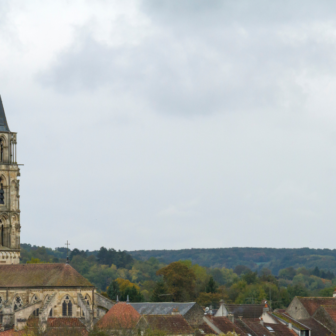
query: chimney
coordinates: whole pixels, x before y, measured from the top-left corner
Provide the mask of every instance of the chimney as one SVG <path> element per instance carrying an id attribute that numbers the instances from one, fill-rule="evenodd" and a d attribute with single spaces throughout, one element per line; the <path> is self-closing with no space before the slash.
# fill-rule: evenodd
<path id="1" fill-rule="evenodd" d="M 230 313 L 229 315 L 228 313 L 228 318 L 233 324 L 234 322 L 234 315 Z"/>
<path id="2" fill-rule="evenodd" d="M 288 326 L 289 329 L 292 330 L 292 323 L 289 323 Z"/>
<path id="3" fill-rule="evenodd" d="M 212 316 L 213 314 L 212 308 L 213 309 L 212 305 L 211 304 L 209 308 L 210 308 L 209 314 Z"/>
<path id="4" fill-rule="evenodd" d="M 119 300 L 118 295 L 117 294 L 116 301 L 118 304 Z"/>
<path id="5" fill-rule="evenodd" d="M 263 313 L 265 313 L 269 311 L 269 307 L 268 306 L 267 301 L 265 301 L 265 305 L 263 309 Z"/>
<path id="6" fill-rule="evenodd" d="M 263 327 L 264 325 L 264 323 L 262 319 L 261 318 L 260 323 Z"/>
<path id="7" fill-rule="evenodd" d="M 333 293 L 333 296 L 335 299 L 336 295 L 336 288 Z"/>
<path id="8" fill-rule="evenodd" d="M 129 301 L 129 295 L 127 295 L 127 304 Z"/>
<path id="9" fill-rule="evenodd" d="M 180 315 L 178 308 L 173 308 L 171 315 Z"/>
<path id="10" fill-rule="evenodd" d="M 243 318 L 243 316 L 238 316 L 239 320 L 242 320 Z"/>

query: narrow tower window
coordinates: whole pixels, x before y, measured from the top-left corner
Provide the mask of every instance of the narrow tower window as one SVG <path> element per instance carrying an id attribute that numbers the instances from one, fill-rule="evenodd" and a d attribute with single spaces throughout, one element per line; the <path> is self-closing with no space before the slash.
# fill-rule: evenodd
<path id="1" fill-rule="evenodd" d="M 4 204 L 4 191 L 3 184 L 3 180 L 4 179 L 0 178 L 0 204 Z"/>
<path id="2" fill-rule="evenodd" d="M 3 162 L 3 150 L 4 144 L 3 139 L 0 139 L 0 161 Z"/>

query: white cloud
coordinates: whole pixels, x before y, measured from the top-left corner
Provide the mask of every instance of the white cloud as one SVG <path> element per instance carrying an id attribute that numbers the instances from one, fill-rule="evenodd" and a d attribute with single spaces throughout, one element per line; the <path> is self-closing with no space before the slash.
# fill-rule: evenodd
<path id="1" fill-rule="evenodd" d="M 28 1 L 13 0 L 1 2 L 1 51 L 0 88 L 11 130 L 18 131 L 19 160 L 23 163 L 21 183 L 22 242 L 60 247 L 68 238 L 74 247 L 93 249 L 103 245 L 120 249 L 249 246 L 295 247 L 334 247 L 333 234 L 336 162 L 333 156 L 335 142 L 335 58 L 336 34 L 334 2 L 266 2 L 199 0 L 94 1 Z"/>

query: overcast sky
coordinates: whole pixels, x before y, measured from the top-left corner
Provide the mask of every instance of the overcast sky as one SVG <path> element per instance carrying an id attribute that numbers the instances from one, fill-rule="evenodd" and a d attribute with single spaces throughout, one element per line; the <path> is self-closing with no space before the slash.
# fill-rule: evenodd
<path id="1" fill-rule="evenodd" d="M 52 247 L 63 246 L 68 238 L 72 248 L 98 249 L 102 246 L 125 250 L 233 247 L 304 247 L 335 248 L 336 229 L 336 1 L 190 0 L 70 0 L 0 0 L 0 90 L 10 128 L 18 133 L 18 160 L 24 165 L 21 169 L 21 242 Z"/>

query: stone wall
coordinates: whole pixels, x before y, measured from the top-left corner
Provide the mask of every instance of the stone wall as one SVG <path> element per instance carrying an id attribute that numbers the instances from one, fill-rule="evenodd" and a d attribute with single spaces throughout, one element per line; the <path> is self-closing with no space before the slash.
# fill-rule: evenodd
<path id="1" fill-rule="evenodd" d="M 288 308 L 286 310 L 287 313 L 295 319 L 298 320 L 302 319 L 306 319 L 310 317 L 309 313 L 307 311 L 300 301 L 296 296 L 292 301 Z"/>
<path id="2" fill-rule="evenodd" d="M 203 323 L 204 312 L 202 308 L 197 304 L 195 304 L 184 316 L 184 317 L 188 322 L 191 326 L 197 326 Z"/>

